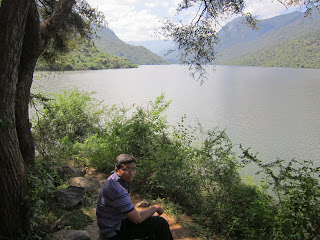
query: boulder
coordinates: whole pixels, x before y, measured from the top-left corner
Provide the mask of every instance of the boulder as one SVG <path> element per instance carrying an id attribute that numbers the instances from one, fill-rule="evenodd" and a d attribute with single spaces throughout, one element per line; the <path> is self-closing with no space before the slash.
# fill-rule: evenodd
<path id="1" fill-rule="evenodd" d="M 56 191 L 56 197 L 60 205 L 62 205 L 66 208 L 68 209 L 72 208 L 80 203 L 84 200 L 84 192 L 86 190 L 82 187 L 72 186 L 70 186 L 66 189 L 60 189 Z"/>
<path id="2" fill-rule="evenodd" d="M 92 203 L 94 203 L 92 199 L 88 197 L 84 197 L 84 200 L 82 202 L 83 206 L 90 206 L 94 204 Z"/>
<path id="3" fill-rule="evenodd" d="M 71 186 L 83 187 L 85 190 L 85 191 L 93 193 L 97 193 L 100 186 L 99 181 L 94 178 L 75 177 L 74 177 L 72 178 L 71 178 L 69 182 Z"/>
<path id="4" fill-rule="evenodd" d="M 83 176 L 86 178 L 94 178 L 98 180 L 98 181 L 102 180 L 106 180 L 108 177 L 109 176 L 104 173 L 97 173 L 93 174 L 87 173 Z"/>
<path id="5" fill-rule="evenodd" d="M 145 208 L 149 207 L 150 205 L 150 203 L 144 200 L 136 204 L 136 207 Z"/>
<path id="6" fill-rule="evenodd" d="M 55 222 L 51 227 L 50 229 L 52 232 L 60 230 L 64 228 L 68 225 L 68 221 L 67 214 L 62 215 L 59 219 L 58 218 Z"/>
<path id="7" fill-rule="evenodd" d="M 71 229 L 69 230 L 64 229 L 59 231 L 53 234 L 53 239 L 56 240 L 90 240 L 90 236 L 88 232 L 84 230 L 73 230 Z"/>
<path id="8" fill-rule="evenodd" d="M 65 179 L 69 177 L 71 177 L 84 176 L 85 172 L 85 170 L 83 169 L 75 168 L 68 165 L 64 166 L 61 166 L 57 167 L 57 171 L 60 177 L 60 178 Z"/>

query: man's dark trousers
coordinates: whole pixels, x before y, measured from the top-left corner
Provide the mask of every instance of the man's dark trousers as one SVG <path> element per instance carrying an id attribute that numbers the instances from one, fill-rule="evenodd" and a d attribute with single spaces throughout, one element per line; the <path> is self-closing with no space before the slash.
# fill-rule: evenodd
<path id="1" fill-rule="evenodd" d="M 135 224 L 129 220 L 127 219 L 121 222 L 121 228 L 117 235 L 109 239 L 112 240 L 126 240 L 130 239 L 130 236 L 132 236 L 136 234 L 141 234 L 145 233 L 149 235 L 153 234 L 157 240 L 173 240 L 171 232 L 167 221 L 163 218 L 159 216 L 152 216 L 139 224 Z"/>

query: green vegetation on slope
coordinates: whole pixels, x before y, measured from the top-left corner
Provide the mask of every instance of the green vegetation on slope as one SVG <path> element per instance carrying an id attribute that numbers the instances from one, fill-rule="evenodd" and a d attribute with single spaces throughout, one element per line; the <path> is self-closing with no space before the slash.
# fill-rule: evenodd
<path id="1" fill-rule="evenodd" d="M 138 66 L 133 64 L 130 60 L 114 56 L 101 52 L 97 47 L 84 44 L 80 44 L 80 46 L 71 52 L 67 54 L 60 56 L 55 62 L 51 63 L 45 62 L 44 58 L 40 58 L 37 64 L 36 70 L 93 70 L 104 69 L 127 68 L 133 68 Z"/>
<path id="2" fill-rule="evenodd" d="M 241 58 L 236 58 L 228 63 L 235 65 L 256 66 L 287 67 L 296 68 L 320 68 L 320 29 L 318 31 L 305 35 L 290 41 L 286 43 L 281 44 L 267 50 L 257 53 L 248 55 Z"/>
<path id="3" fill-rule="evenodd" d="M 221 47 L 218 48 L 218 52 L 222 55 L 218 59 L 218 64 L 239 65 L 270 66 L 283 67 L 298 67 L 319 68 L 319 49 L 318 45 L 320 37 L 319 32 L 320 14 L 315 10 L 310 17 L 305 17 L 303 13 L 299 12 L 295 12 L 288 14 L 279 16 L 261 21 L 258 25 L 262 28 L 256 32 L 241 23 L 241 19 L 236 19 L 227 24 L 224 31 L 218 32 L 221 36 Z"/>
<path id="4" fill-rule="evenodd" d="M 166 60 L 153 53 L 145 47 L 138 46 L 134 46 L 127 44 L 119 39 L 111 30 L 107 28 L 103 28 L 102 30 L 98 31 L 98 38 L 95 39 L 95 43 L 98 48 L 102 51 L 111 55 L 122 57 L 129 59 L 134 63 L 140 65 L 152 65 L 167 64 Z"/>
<path id="5" fill-rule="evenodd" d="M 37 161 L 38 165 L 44 165 L 33 175 L 33 182 L 30 199 L 34 211 L 31 215 L 34 226 L 41 226 L 57 220 L 48 210 L 48 202 L 54 191 L 54 176 L 57 163 L 72 160 L 95 168 L 108 174 L 114 169 L 114 158 L 121 153 L 130 153 L 139 159 L 136 178 L 132 185 L 133 192 L 167 200 L 177 204 L 178 208 L 193 216 L 210 233 L 205 239 L 212 239 L 214 235 L 226 239 L 264 240 L 269 239 L 318 239 L 320 234 L 320 211 L 319 204 L 320 192 L 319 179 L 320 169 L 308 161 L 299 164 L 293 160 L 287 163 L 281 160 L 272 163 L 264 164 L 247 150 L 242 148 L 243 156 L 239 157 L 233 150 L 234 146 L 224 132 L 214 129 L 207 132 L 184 126 L 184 117 L 178 126 L 169 126 L 164 113 L 170 104 L 165 98 L 163 94 L 145 108 L 134 106 L 127 109 L 114 106 L 110 108 L 95 104 L 90 94 L 74 91 L 56 95 L 50 99 L 34 95 L 34 100 L 44 101 L 42 111 L 33 122 L 33 132 L 36 142 L 36 148 L 39 155 Z M 243 181 L 238 173 L 246 163 L 255 163 L 265 175 L 264 184 L 259 187 Z M 34 228 L 38 235 L 44 236 L 50 225 L 43 229 Z M 195 136 L 201 134 L 201 139 Z"/>

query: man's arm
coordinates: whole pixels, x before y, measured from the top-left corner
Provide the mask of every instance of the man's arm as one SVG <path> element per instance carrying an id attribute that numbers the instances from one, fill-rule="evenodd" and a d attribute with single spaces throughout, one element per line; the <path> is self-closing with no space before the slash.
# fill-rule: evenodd
<path id="1" fill-rule="evenodd" d="M 135 209 L 128 213 L 127 215 L 128 219 L 132 221 L 133 223 L 138 224 L 142 222 L 151 216 L 155 213 L 157 212 L 159 215 L 163 214 L 164 210 L 160 205 L 155 205 L 147 209 L 140 212 L 139 212 Z"/>

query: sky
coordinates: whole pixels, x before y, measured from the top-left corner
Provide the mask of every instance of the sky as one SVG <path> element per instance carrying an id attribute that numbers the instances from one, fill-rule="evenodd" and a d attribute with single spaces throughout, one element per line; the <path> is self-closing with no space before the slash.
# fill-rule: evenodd
<path id="1" fill-rule="evenodd" d="M 178 4 L 183 0 L 86 0 L 93 7 L 104 13 L 108 26 L 121 40 L 126 42 L 131 41 L 137 41 L 154 40 L 155 30 L 161 26 L 161 21 L 162 21 L 169 17 L 175 17 Z M 250 11 L 254 15 L 258 16 L 259 19 L 264 19 L 273 17 L 285 13 L 289 13 L 289 11 L 281 4 L 276 0 L 246 0 L 246 11 Z"/>

